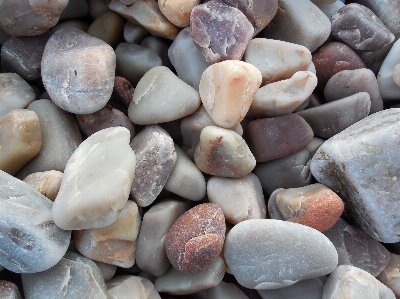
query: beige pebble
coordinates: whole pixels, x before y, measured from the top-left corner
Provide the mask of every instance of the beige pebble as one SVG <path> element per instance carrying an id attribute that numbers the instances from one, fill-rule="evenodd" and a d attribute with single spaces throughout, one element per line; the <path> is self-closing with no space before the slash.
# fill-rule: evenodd
<path id="1" fill-rule="evenodd" d="M 393 77 L 394 82 L 400 87 L 400 63 L 396 65 L 393 69 L 392 75 Z"/>
<path id="2" fill-rule="evenodd" d="M 95 19 L 88 29 L 87 33 L 92 36 L 98 38 L 102 40 L 111 46 L 114 47 L 122 40 L 123 36 L 124 23 L 124 19 L 117 13 L 112 11 L 107 11 Z"/>
<path id="3" fill-rule="evenodd" d="M 120 275 L 107 282 L 106 284 L 110 298 L 115 299 L 133 298 L 144 299 L 161 299 L 152 282 L 145 278 L 137 276 L 129 275 Z"/>
<path id="4" fill-rule="evenodd" d="M 23 181 L 31 186 L 39 192 L 51 200 L 54 201 L 58 193 L 61 183 L 63 173 L 55 170 L 40 172 L 33 173 L 27 176 Z"/>
<path id="5" fill-rule="evenodd" d="M 260 71 L 253 65 L 241 61 L 231 60 L 216 63 L 208 67 L 203 73 L 200 80 L 199 91 L 202 102 L 206 110 L 212 119 L 219 127 L 230 128 L 239 124 L 246 115 L 250 107 L 254 95 L 260 86 L 262 78 Z"/>
<path id="6" fill-rule="evenodd" d="M 190 24 L 190 15 L 193 8 L 200 3 L 200 0 L 159 0 L 158 3 L 161 13 L 173 24 L 178 27 L 188 27 Z"/>

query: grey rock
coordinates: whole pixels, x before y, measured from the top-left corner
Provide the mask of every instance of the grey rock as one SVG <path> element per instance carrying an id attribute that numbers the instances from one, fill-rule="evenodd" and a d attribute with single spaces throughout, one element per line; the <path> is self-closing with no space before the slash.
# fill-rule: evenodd
<path id="1" fill-rule="evenodd" d="M 259 293 L 263 299 L 321 299 L 323 291 L 324 286 L 321 281 L 317 278 L 313 278 L 298 282 L 290 286 L 279 289 L 273 290 L 258 290 L 258 294 Z"/>
<path id="2" fill-rule="evenodd" d="M 68 4 L 62 12 L 60 18 L 60 20 L 71 19 L 75 19 L 79 18 L 84 17 L 89 13 L 89 6 L 87 0 L 69 0 Z"/>
<path id="3" fill-rule="evenodd" d="M 149 35 L 149 32 L 142 26 L 128 21 L 124 26 L 124 29 L 123 34 L 125 42 L 126 42 L 130 44 L 139 44 L 145 37 Z"/>
<path id="4" fill-rule="evenodd" d="M 341 0 L 335 0 L 329 1 L 325 3 L 322 1 L 323 2 L 318 2 L 318 0 L 310 0 L 329 18 L 332 22 L 332 16 L 341 8 L 345 5 Z"/>
<path id="5" fill-rule="evenodd" d="M 115 275 L 117 268 L 117 266 L 100 262 L 94 261 L 101 273 L 104 280 L 104 281 L 108 281 L 109 280 Z"/>
<path id="6" fill-rule="evenodd" d="M 14 283 L 4 280 L 0 280 L 0 298 L 5 299 L 22 299 L 21 295 L 18 288 Z"/>
<path id="7" fill-rule="evenodd" d="M 167 67 L 173 70 L 173 67 L 169 59 L 168 54 L 169 45 L 166 41 L 165 39 L 159 37 L 153 36 L 147 36 L 141 41 L 140 45 L 147 48 L 151 49 L 158 54 L 162 61 L 162 65 Z"/>

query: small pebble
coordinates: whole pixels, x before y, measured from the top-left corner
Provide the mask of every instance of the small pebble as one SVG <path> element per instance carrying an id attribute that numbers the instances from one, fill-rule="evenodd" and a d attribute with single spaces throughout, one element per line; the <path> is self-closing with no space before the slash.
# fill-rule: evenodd
<path id="1" fill-rule="evenodd" d="M 117 266 L 104 263 L 100 262 L 94 261 L 97 266 L 99 269 L 105 282 L 106 282 L 112 278 L 115 274 L 117 269 Z"/>
<path id="2" fill-rule="evenodd" d="M 63 173 L 55 170 L 40 172 L 33 173 L 27 176 L 23 181 L 48 198 L 53 201 L 56 197 L 58 193 L 61 183 Z"/>
<path id="3" fill-rule="evenodd" d="M 94 37 L 101 39 L 112 47 L 114 47 L 123 39 L 124 19 L 120 15 L 115 12 L 111 11 L 107 11 L 95 19 L 90 26 L 87 31 L 88 34 Z"/>
<path id="4" fill-rule="evenodd" d="M 115 299 L 127 299 L 131 298 L 150 299 L 161 299 L 161 298 L 151 281 L 145 278 L 137 276 L 129 275 L 121 275 L 107 282 L 106 284 L 110 298 Z"/>
<path id="5" fill-rule="evenodd" d="M 124 26 L 124 29 L 123 34 L 125 42 L 129 43 L 130 44 L 139 44 L 145 37 L 149 35 L 149 33 L 143 26 L 127 21 Z"/>
<path id="6" fill-rule="evenodd" d="M 392 74 L 393 80 L 396 84 L 396 85 L 400 87 L 400 63 L 398 64 L 393 68 L 392 72 L 393 72 Z"/>
<path id="7" fill-rule="evenodd" d="M 131 83 L 126 79 L 120 76 L 116 76 L 115 78 L 113 90 L 110 100 L 111 102 L 116 103 L 121 105 L 125 108 L 128 108 L 133 96 L 134 90 L 134 89 Z"/>
<path id="8" fill-rule="evenodd" d="M 140 45 L 151 49 L 157 53 L 161 59 L 162 61 L 162 65 L 174 70 L 174 69 L 170 61 L 168 56 L 168 52 L 170 45 L 171 44 L 166 40 L 160 37 L 152 36 L 147 36 L 141 41 Z"/>
<path id="9" fill-rule="evenodd" d="M 5 299 L 22 299 L 21 295 L 17 286 L 13 283 L 8 281 L 2 280 L 0 280 L 0 298 Z"/>
<path id="10" fill-rule="evenodd" d="M 380 68 L 378 73 L 377 80 L 379 88 L 381 95 L 384 100 L 396 100 L 400 98 L 400 86 L 395 83 L 393 75 L 393 71 L 396 65 L 400 64 L 400 57 L 398 54 L 400 50 L 400 40 L 397 40 L 393 45 L 384 60 Z"/>
<path id="11" fill-rule="evenodd" d="M 192 9 L 200 3 L 200 0 L 177 0 L 173 1 L 163 0 L 159 0 L 158 3 L 161 13 L 173 24 L 178 27 L 188 27 L 190 24 L 190 17 Z"/>
<path id="12" fill-rule="evenodd" d="M 390 260 L 387 266 L 386 267 L 377 278 L 377 279 L 388 287 L 393 291 L 397 299 L 400 295 L 400 256 L 396 254 L 392 253 L 390 253 Z"/>

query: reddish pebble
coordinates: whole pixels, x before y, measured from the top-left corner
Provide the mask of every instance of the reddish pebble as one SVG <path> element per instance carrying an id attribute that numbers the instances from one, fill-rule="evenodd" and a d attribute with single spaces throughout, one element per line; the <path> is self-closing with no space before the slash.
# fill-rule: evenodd
<path id="1" fill-rule="evenodd" d="M 130 103 L 131 102 L 133 97 L 134 89 L 131 83 L 126 79 L 120 76 L 116 76 L 115 78 L 113 91 L 110 100 L 111 101 L 124 106 L 126 108 L 128 108 Z"/>

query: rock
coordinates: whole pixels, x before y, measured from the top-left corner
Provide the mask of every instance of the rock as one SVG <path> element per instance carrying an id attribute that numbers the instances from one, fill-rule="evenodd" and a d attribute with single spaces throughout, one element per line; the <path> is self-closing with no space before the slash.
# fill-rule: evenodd
<path id="1" fill-rule="evenodd" d="M 238 125 L 245 117 L 250 107 L 254 95 L 260 86 L 262 78 L 260 71 L 254 66 L 248 63 L 234 60 L 228 60 L 211 65 L 204 71 L 201 77 L 199 88 L 200 97 L 204 107 L 214 122 L 219 126 L 225 128 L 230 128 Z"/>
<path id="2" fill-rule="evenodd" d="M 157 53 L 161 59 L 162 61 L 162 65 L 174 70 L 173 66 L 170 61 L 168 55 L 168 50 L 170 46 L 170 43 L 169 43 L 164 39 L 160 37 L 152 36 L 147 36 L 141 41 L 140 45 L 151 49 Z"/>
<path id="3" fill-rule="evenodd" d="M 18 288 L 14 283 L 4 280 L 0 280 L 0 297 L 4 299 L 22 299 L 21 295 Z"/>
<path id="4" fill-rule="evenodd" d="M 33 173 L 27 176 L 23 181 L 48 198 L 53 201 L 56 197 L 58 193 L 61 183 L 63 173 L 59 171 L 51 170 L 52 171 L 39 172 Z"/>
<path id="5" fill-rule="evenodd" d="M 61 229 L 55 225 L 51 214 L 52 202 L 25 183 L 0 170 L 0 217 L 2 220 L 0 223 L 0 264 L 10 271 L 17 273 L 32 273 L 44 271 L 52 267 L 59 262 L 67 250 L 70 240 L 71 233 Z"/>
<path id="6" fill-rule="evenodd" d="M 32 87 L 18 75 L 14 73 L 0 73 L 0 86 L 1 90 L 0 97 L 0 117 L 4 116 L 11 111 L 15 109 L 23 109 L 27 107 L 31 102 L 35 100 L 36 96 L 34 91 Z"/>
<path id="7" fill-rule="evenodd" d="M 62 29 L 52 35 L 46 45 L 43 55 L 41 67 L 42 77 L 43 83 L 52 100 L 56 105 L 69 112 L 79 114 L 87 114 L 95 112 L 104 107 L 111 95 L 114 82 L 114 75 L 116 59 L 113 49 L 107 44 L 101 40 L 93 37 L 77 29 Z"/>
<path id="8" fill-rule="evenodd" d="M 323 234 L 312 228 L 299 224 L 279 220 L 263 219 L 253 219 L 244 221 L 234 226 L 228 234 L 226 238 L 224 252 L 225 259 L 237 281 L 244 287 L 258 290 L 283 288 L 302 280 L 318 277 L 330 273 L 336 268 L 338 259 L 335 247 Z"/>
<path id="9" fill-rule="evenodd" d="M 323 291 L 324 286 L 321 281 L 317 278 L 313 278 L 298 282 L 290 286 L 285 287 L 280 289 L 262 290 L 258 290 L 258 294 L 259 293 L 263 299 L 294 299 L 292 298 L 301 299 L 321 299 Z"/>
<path id="10" fill-rule="evenodd" d="M 297 44 L 304 46 L 313 52 L 327 40 L 331 31 L 331 23 L 327 16 L 316 6 L 310 0 L 299 0 L 295 1 L 289 0 L 279 0 L 279 4 L 278 10 L 274 18 L 263 31 L 264 37 L 271 39 L 276 39 Z"/>
<path id="11" fill-rule="evenodd" d="M 77 150 L 73 153 L 66 166 L 59 192 L 54 202 L 53 209 L 54 222 L 61 228 L 75 230 L 106 227 L 116 221 L 121 210 L 127 202 L 131 185 L 134 177 L 136 161 L 135 154 L 129 146 L 129 132 L 126 128 L 114 127 L 102 130 L 90 136 L 80 144 Z"/>
<path id="12" fill-rule="evenodd" d="M 115 274 L 117 269 L 117 266 L 99 262 L 94 261 L 97 266 L 99 269 L 105 282 L 106 282 L 112 278 Z"/>
<path id="13" fill-rule="evenodd" d="M 158 292 L 164 292 L 173 295 L 179 295 L 192 294 L 199 291 L 213 287 L 219 284 L 224 276 L 225 272 L 225 265 L 223 260 L 219 257 L 212 263 L 202 271 L 194 273 L 188 273 L 179 271 L 172 267 L 171 266 L 166 274 L 156 279 L 155 286 Z"/>
<path id="14" fill-rule="evenodd" d="M 262 219 L 266 218 L 266 207 L 262 187 L 260 182 L 256 175 L 251 173 L 241 178 L 236 179 L 217 177 L 211 177 L 207 183 L 207 194 L 210 202 L 218 205 L 223 211 L 226 221 L 233 224 L 236 224 L 242 221 L 250 219 Z"/>
<path id="15" fill-rule="evenodd" d="M 306 71 L 298 71 L 290 79 L 278 81 L 279 82 L 270 83 L 257 90 L 252 101 L 247 117 L 255 119 L 262 118 L 279 116 L 291 113 L 305 101 L 312 93 L 317 84 L 317 77 L 312 72 Z"/>
<path id="16" fill-rule="evenodd" d="M 165 248 L 165 241 L 169 230 L 174 223 L 187 209 L 187 204 L 176 200 L 167 200 L 151 207 L 143 216 L 143 220 L 138 239 L 136 254 L 136 263 L 141 269 L 157 277 L 164 275 L 170 266 L 170 263 L 167 256 Z"/>
<path id="17" fill-rule="evenodd" d="M 136 175 L 131 188 L 131 195 L 137 204 L 141 207 L 149 206 L 156 198 L 160 193 L 165 185 L 168 178 L 176 162 L 177 156 L 172 139 L 166 131 L 159 126 L 156 125 L 147 126 L 134 137 L 130 145 L 136 155 Z"/>
<path id="18" fill-rule="evenodd" d="M 71 252 L 67 252 L 58 264 L 46 271 L 33 274 L 26 274 L 22 275 L 22 281 L 24 293 L 26 299 L 42 299 L 45 293 L 46 298 L 52 299 L 59 298 L 61 295 L 63 299 L 88 298 L 105 299 L 109 298 L 105 284 L 100 271 L 94 262 L 76 253 Z"/>
<path id="19" fill-rule="evenodd" d="M 262 38 L 255 38 L 248 43 L 244 57 L 244 61 L 254 65 L 259 69 L 262 75 L 262 85 L 290 78 L 298 71 L 306 71 L 311 63 L 311 52 L 305 47 L 295 44 L 277 40 Z"/>
<path id="20" fill-rule="evenodd" d="M 333 3 L 319 3 L 319 2 L 315 0 L 311 0 L 329 19 L 332 23 L 332 16 L 341 8 L 345 5 L 341 0 L 333 0 L 333 2 L 331 1 Z"/>
<path id="21" fill-rule="evenodd" d="M 361 269 L 369 273 L 375 277 L 379 275 L 389 262 L 390 258 L 389 251 L 384 246 L 361 230 L 360 228 L 348 224 L 344 219 L 340 218 L 336 224 L 330 229 L 324 232 L 325 236 L 333 243 L 338 253 L 339 261 L 339 265 L 350 265 Z"/>
<path id="22" fill-rule="evenodd" d="M 109 295 L 114 299 L 142 298 L 145 299 L 161 299 L 161 298 L 151 281 L 145 278 L 140 277 L 131 275 L 121 275 L 107 282 L 107 286 Z"/>
<path id="23" fill-rule="evenodd" d="M 39 153 L 42 145 L 42 140 L 39 119 L 35 112 L 24 109 L 16 109 L 8 113 L 0 119 L 0 169 L 12 175 L 16 174 L 26 163 Z"/>
<path id="24" fill-rule="evenodd" d="M 115 12 L 111 11 L 107 11 L 95 19 L 90 26 L 87 31 L 88 34 L 94 37 L 101 39 L 112 47 L 117 46 L 118 42 L 122 40 L 123 36 L 124 23 L 124 19 L 120 15 Z"/>
<path id="25" fill-rule="evenodd" d="M 36 1 L 23 0 L 18 2 L 8 1 L 0 2 L 0 23 L 7 34 L 14 36 L 34 36 L 42 34 L 52 27 L 56 25 L 62 12 L 66 7 L 69 1 L 67 0 L 62 0 Z"/>
<path id="26" fill-rule="evenodd" d="M 193 8 L 190 18 L 191 35 L 196 46 L 202 56 L 211 64 L 225 60 L 241 60 L 248 43 L 252 37 L 254 32 L 253 26 L 241 11 L 235 8 L 218 1 L 212 0 Z"/>
<path id="27" fill-rule="evenodd" d="M 64 10 L 63 11 L 60 17 L 60 20 L 71 19 L 75 19 L 85 17 L 89 12 L 89 6 L 87 2 L 87 0 L 69 0 L 68 4 Z"/>
<path id="28" fill-rule="evenodd" d="M 341 265 L 334 270 L 329 277 L 325 285 L 322 298 L 325 299 L 346 298 L 349 294 L 358 298 L 373 299 L 378 298 L 395 299 L 394 293 L 387 287 L 367 272 L 355 267 L 347 265 Z"/>
<path id="29" fill-rule="evenodd" d="M 116 103 L 122 105 L 124 109 L 125 108 L 127 109 L 128 108 L 133 96 L 134 90 L 131 83 L 126 79 L 120 76 L 116 76 L 115 78 L 113 90 L 110 100 L 110 102 Z"/>
<path id="30" fill-rule="evenodd" d="M 379 89 L 381 95 L 384 100 L 396 100 L 400 98 L 400 88 L 395 82 L 393 76 L 393 70 L 396 65 L 400 63 L 400 58 L 398 54 L 400 50 L 400 40 L 397 40 L 393 45 L 383 62 L 379 71 L 377 78 Z"/>
<path id="31" fill-rule="evenodd" d="M 192 295 L 194 298 L 199 299 L 249 299 L 249 297 L 243 292 L 233 283 L 227 283 L 223 281 L 222 280 L 219 284 L 213 287 L 203 290 Z"/>
<path id="32" fill-rule="evenodd" d="M 213 126 L 207 126 L 201 131 L 199 144 L 197 146 L 194 155 L 194 159 L 197 166 L 200 170 L 208 174 L 218 176 L 234 178 L 240 178 L 250 173 L 254 168 L 256 164 L 256 161 L 245 141 L 239 134 L 231 130 Z"/>
<path id="33" fill-rule="evenodd" d="M 400 241 L 399 228 L 399 218 L 396 213 L 398 203 L 393 199 L 399 188 L 396 181 L 400 166 L 395 158 L 398 150 L 396 145 L 398 141 L 397 133 L 400 116 L 400 109 L 388 109 L 371 115 L 367 117 L 326 141 L 318 150 L 314 156 L 311 165 L 312 174 L 318 181 L 334 191 L 342 198 L 346 200 L 346 204 L 351 212 L 353 218 L 367 234 L 381 242 L 392 243 Z"/>
<path id="34" fill-rule="evenodd" d="M 93 18 L 91 19 L 95 19 L 99 16 L 110 9 L 108 7 L 107 1 L 91 0 L 87 0 L 89 7 L 89 15 Z"/>
<path id="35" fill-rule="evenodd" d="M 396 298 L 399 297 L 400 293 L 399 275 L 400 261 L 400 256 L 393 253 L 390 253 L 390 260 L 387 266 L 383 271 L 377 278 L 377 279 L 392 290 L 396 296 Z"/>
<path id="36" fill-rule="evenodd" d="M 186 0 L 174 1 L 160 0 L 158 3 L 161 13 L 173 24 L 178 27 L 188 27 L 190 24 L 190 15 L 193 8 L 200 3 L 200 0 L 196 0 L 184 1 Z"/>
<path id="37" fill-rule="evenodd" d="M 358 121 L 369 115 L 371 104 L 369 93 L 364 92 L 360 92 L 353 95 L 325 104 L 298 112 L 296 113 L 299 115 L 310 125 L 315 135 L 322 137 L 327 139 L 337 134 Z"/>
<path id="38" fill-rule="evenodd" d="M 393 72 L 392 74 L 393 80 L 396 84 L 396 85 L 400 87 L 400 63 L 398 64 L 394 67 L 392 72 Z"/>
<path id="39" fill-rule="evenodd" d="M 125 42 L 126 42 L 130 44 L 139 44 L 145 37 L 149 35 L 149 32 L 142 26 L 128 21 L 125 23 L 123 35 Z"/>

